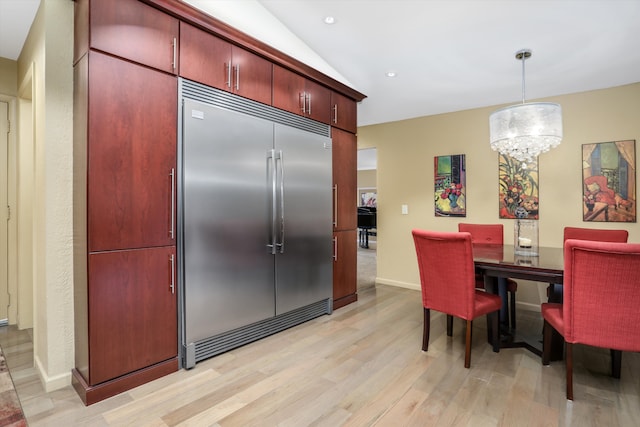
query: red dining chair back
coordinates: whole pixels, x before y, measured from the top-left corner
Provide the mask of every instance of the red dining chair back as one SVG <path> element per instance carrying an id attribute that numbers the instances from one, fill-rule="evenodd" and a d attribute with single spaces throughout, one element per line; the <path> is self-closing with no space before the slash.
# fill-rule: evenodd
<path id="1" fill-rule="evenodd" d="M 458 223 L 458 232 L 467 232 L 471 233 L 472 243 L 475 244 L 496 244 L 503 245 L 503 224 L 482 224 Z"/>
<path id="2" fill-rule="evenodd" d="M 458 223 L 458 232 L 467 232 L 471 233 L 472 241 L 473 244 L 497 244 L 502 245 L 504 237 L 503 224 L 484 224 Z M 512 279 L 506 279 L 506 283 L 507 291 L 509 295 L 507 315 L 507 322 L 514 330 L 516 327 L 515 296 L 518 285 L 516 281 Z M 484 289 L 484 279 L 482 274 L 476 274 L 476 288 Z"/>
<path id="3" fill-rule="evenodd" d="M 573 344 L 582 344 L 611 349 L 615 351 L 640 351 L 640 330 L 637 325 L 640 324 L 640 265 L 640 244 L 578 240 L 568 239 L 564 246 L 564 304 L 548 303 L 541 304 L 544 321 L 543 364 L 549 364 L 549 353 L 552 327 L 562 335 L 566 342 L 566 389 L 567 399 L 573 400 Z"/>
<path id="4" fill-rule="evenodd" d="M 422 350 L 427 351 L 428 347 L 430 327 L 430 309 L 447 314 L 447 335 L 452 337 L 452 315 L 466 320 L 465 368 L 469 368 L 472 330 L 472 321 L 479 316 L 486 315 L 490 316 L 493 348 L 495 352 L 499 351 L 498 328 L 498 313 L 502 303 L 498 296 L 484 292 L 475 289 L 475 273 L 471 235 L 467 233 L 456 233 L 420 230 L 414 229 L 412 233 L 415 245 L 420 276 L 424 317 Z"/>
<path id="5" fill-rule="evenodd" d="M 564 227 L 564 241 L 572 239 L 607 242 L 616 242 L 625 243 L 628 239 L 628 230 L 622 230 L 596 229 L 573 227 Z"/>

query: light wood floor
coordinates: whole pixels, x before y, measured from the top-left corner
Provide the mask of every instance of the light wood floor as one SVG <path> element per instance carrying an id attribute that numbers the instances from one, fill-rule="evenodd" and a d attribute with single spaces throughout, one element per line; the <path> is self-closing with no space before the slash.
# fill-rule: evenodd
<path id="1" fill-rule="evenodd" d="M 575 357 L 575 402 L 565 400 L 564 363 L 555 361 L 550 367 L 542 367 L 539 357 L 523 349 L 503 349 L 496 355 L 486 341 L 486 321 L 475 321 L 471 369 L 463 368 L 464 345 L 463 322 L 456 319 L 453 338 L 445 335 L 445 316 L 433 312 L 431 341 L 428 353 L 421 351 L 422 308 L 419 292 L 379 285 L 361 290 L 358 302 L 299 326 L 200 363 L 193 369 L 180 371 L 86 408 L 71 387 L 44 394 L 33 366 L 30 331 L 18 331 L 13 327 L 0 328 L 0 344 L 5 352 L 14 381 L 30 426 L 332 426 L 612 426 L 637 426 L 640 421 L 640 354 L 623 353 L 622 380 L 609 377 L 608 350 L 577 347 Z M 541 330 L 539 315 L 519 310 L 519 329 Z"/>

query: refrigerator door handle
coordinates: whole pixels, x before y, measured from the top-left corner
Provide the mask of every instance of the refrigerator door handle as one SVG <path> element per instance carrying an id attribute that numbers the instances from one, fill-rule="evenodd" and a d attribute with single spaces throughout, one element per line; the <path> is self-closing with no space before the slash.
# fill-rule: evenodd
<path id="1" fill-rule="evenodd" d="M 277 205 L 277 194 L 275 162 L 275 150 L 272 149 L 267 152 L 267 193 L 270 193 L 268 198 L 270 217 L 270 227 L 267 247 L 269 248 L 272 255 L 276 255 L 276 227 Z"/>
<path id="2" fill-rule="evenodd" d="M 276 246 L 278 247 L 281 254 L 284 253 L 285 233 L 285 224 L 284 201 L 284 166 L 283 153 L 280 149 L 275 156 L 275 161 L 276 165 L 279 165 L 279 173 L 280 174 L 276 173 L 276 181 L 279 175 L 278 187 L 279 191 L 279 215 L 278 219 L 279 225 L 279 233 L 280 237 L 279 242 L 276 242 Z"/>

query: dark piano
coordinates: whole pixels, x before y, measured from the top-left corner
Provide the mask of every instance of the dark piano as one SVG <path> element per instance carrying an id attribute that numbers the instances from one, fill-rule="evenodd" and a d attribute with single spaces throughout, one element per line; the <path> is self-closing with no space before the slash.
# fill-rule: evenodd
<path id="1" fill-rule="evenodd" d="M 358 207 L 357 224 L 359 231 L 359 241 L 360 247 L 365 248 L 369 248 L 368 238 L 370 234 L 375 234 L 371 230 L 376 228 L 376 207 Z"/>

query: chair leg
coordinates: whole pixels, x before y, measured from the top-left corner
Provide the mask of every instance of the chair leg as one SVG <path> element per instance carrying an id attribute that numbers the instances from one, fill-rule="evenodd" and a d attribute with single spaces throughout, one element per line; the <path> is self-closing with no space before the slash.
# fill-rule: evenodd
<path id="1" fill-rule="evenodd" d="M 500 343 L 499 332 L 499 310 L 488 314 L 492 324 L 491 332 L 492 338 L 492 342 L 493 352 L 499 352 Z"/>
<path id="2" fill-rule="evenodd" d="M 621 369 L 621 359 L 622 351 L 618 350 L 611 349 L 610 351 L 611 355 L 612 376 L 617 379 L 620 379 Z"/>
<path id="3" fill-rule="evenodd" d="M 510 292 L 510 321 L 511 329 L 516 329 L 516 303 L 515 292 Z"/>
<path id="4" fill-rule="evenodd" d="M 545 365 L 549 365 L 550 361 L 550 352 L 551 344 L 552 328 L 550 324 L 545 320 L 543 324 L 543 341 L 542 364 Z"/>
<path id="5" fill-rule="evenodd" d="M 465 355 L 465 368 L 470 368 L 470 359 L 472 339 L 472 322 L 471 320 L 467 320 L 466 328 L 466 332 Z"/>
<path id="6" fill-rule="evenodd" d="M 422 350 L 427 352 L 428 348 L 429 339 L 430 331 L 430 311 L 428 308 L 424 308 L 423 310 L 424 315 L 423 326 L 423 337 Z"/>
<path id="7" fill-rule="evenodd" d="M 448 336 L 452 336 L 453 332 L 453 316 L 448 314 L 446 315 L 447 323 L 447 334 Z"/>
<path id="8" fill-rule="evenodd" d="M 573 354 L 573 345 L 567 341 L 566 346 L 566 391 L 567 399 L 573 400 L 573 383 L 572 379 L 573 361 L 572 352 Z"/>

